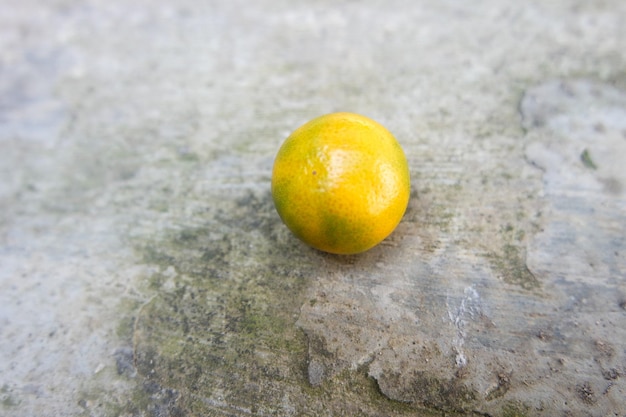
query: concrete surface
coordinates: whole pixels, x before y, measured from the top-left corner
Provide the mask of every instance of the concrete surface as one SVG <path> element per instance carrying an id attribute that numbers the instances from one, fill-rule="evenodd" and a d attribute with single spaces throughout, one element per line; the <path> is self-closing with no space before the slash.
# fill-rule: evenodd
<path id="1" fill-rule="evenodd" d="M 622 1 L 347 1 L 150 1 L 0 1 L 0 416 L 242 416 L 246 415 L 309 416 L 622 416 L 626 415 L 626 30 L 626 3 Z M 278 220 L 268 191 L 273 156 L 288 133 L 312 117 L 338 110 L 358 112 L 379 121 L 395 134 L 409 158 L 413 189 L 409 208 L 397 231 L 379 247 L 359 256 L 339 257 L 320 253 L 298 242 Z"/>

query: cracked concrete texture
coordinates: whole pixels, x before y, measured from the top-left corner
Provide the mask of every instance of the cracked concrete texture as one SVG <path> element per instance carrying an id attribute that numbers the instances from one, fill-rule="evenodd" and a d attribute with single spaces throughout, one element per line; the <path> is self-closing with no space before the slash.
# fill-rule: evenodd
<path id="1" fill-rule="evenodd" d="M 625 187 L 622 163 L 626 158 L 626 5 L 621 1 L 480 2 L 316 2 L 268 0 L 257 2 L 51 1 L 0 2 L 0 353 L 0 415 L 409 415 L 420 414 L 493 415 L 601 415 L 626 413 L 626 334 Z M 360 112 L 379 121 L 395 134 L 408 155 L 413 187 L 409 208 L 397 231 L 380 246 L 360 256 L 338 257 L 319 253 L 298 242 L 277 219 L 268 191 L 273 155 L 289 132 L 313 116 L 337 110 Z"/>

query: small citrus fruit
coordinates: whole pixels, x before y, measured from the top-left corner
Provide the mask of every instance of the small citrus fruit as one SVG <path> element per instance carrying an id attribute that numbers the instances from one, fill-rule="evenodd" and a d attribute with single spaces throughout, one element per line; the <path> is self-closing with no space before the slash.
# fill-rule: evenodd
<path id="1" fill-rule="evenodd" d="M 300 239 L 319 250 L 339 254 L 352 254 L 366 251 L 381 242 L 395 229 L 404 214 L 409 200 L 410 188 L 408 164 L 403 150 L 389 131 L 373 120 L 353 113 L 334 113 L 321 116 L 308 122 L 293 132 L 285 141 L 279 150 L 274 163 L 271 188 L 274 201 L 278 214 L 290 230 Z"/>

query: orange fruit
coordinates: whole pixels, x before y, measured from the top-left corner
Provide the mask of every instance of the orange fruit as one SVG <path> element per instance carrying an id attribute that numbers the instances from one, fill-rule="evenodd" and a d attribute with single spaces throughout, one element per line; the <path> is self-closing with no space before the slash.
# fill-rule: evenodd
<path id="1" fill-rule="evenodd" d="M 390 132 L 381 125 L 366 117 L 351 113 L 334 113 L 321 116 L 308 122 L 293 132 L 283 143 L 276 156 L 272 173 L 271 192 L 278 214 L 290 230 L 300 239 L 319 250 L 339 254 L 352 254 L 366 251 L 384 240 L 397 226 L 404 214 L 409 200 L 410 184 L 408 164 L 402 148 Z"/>

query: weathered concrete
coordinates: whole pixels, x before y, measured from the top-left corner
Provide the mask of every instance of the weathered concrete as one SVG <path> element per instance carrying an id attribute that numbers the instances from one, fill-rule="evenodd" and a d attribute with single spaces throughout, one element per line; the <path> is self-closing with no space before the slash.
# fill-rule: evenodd
<path id="1" fill-rule="evenodd" d="M 626 415 L 626 144 L 626 3 L 621 1 L 479 2 L 350 1 L 320 2 L 265 0 L 258 2 L 62 1 L 0 2 L 0 376 L 0 414 L 50 416 L 91 415 L 374 415 Z M 290 131 L 312 117 L 337 110 L 356 111 L 378 120 L 394 133 L 407 152 L 412 174 L 412 200 L 399 229 L 378 247 L 360 256 L 339 257 L 320 253 L 299 243 L 278 220 L 268 190 L 273 155 Z"/>

